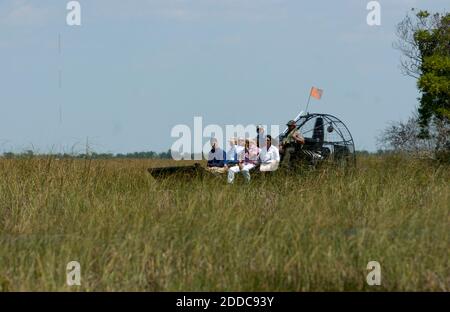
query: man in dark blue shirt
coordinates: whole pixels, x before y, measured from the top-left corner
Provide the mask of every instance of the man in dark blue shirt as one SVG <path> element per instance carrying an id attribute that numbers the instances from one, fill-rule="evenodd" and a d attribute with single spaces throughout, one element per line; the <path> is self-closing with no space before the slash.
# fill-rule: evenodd
<path id="1" fill-rule="evenodd" d="M 211 150 L 208 155 L 207 170 L 212 171 L 210 172 L 224 173 L 226 170 L 225 166 L 226 162 L 226 152 L 218 146 L 218 143 L 216 138 L 212 138 L 210 141 L 211 145 Z"/>

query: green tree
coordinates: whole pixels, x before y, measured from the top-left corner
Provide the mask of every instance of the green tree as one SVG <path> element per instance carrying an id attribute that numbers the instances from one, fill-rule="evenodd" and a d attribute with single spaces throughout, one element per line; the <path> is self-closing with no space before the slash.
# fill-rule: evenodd
<path id="1" fill-rule="evenodd" d="M 401 68 L 404 74 L 416 78 L 418 88 L 421 93 L 419 111 L 419 123 L 422 129 L 421 136 L 427 136 L 431 120 L 435 120 L 439 123 L 448 125 L 450 118 L 450 13 L 438 13 L 432 14 L 426 11 L 420 11 L 415 14 L 408 14 L 402 22 L 398 24 L 397 29 L 398 41 L 393 45 L 405 55 L 401 61 Z M 445 138 L 447 141 L 444 145 L 448 144 L 449 138 Z"/>

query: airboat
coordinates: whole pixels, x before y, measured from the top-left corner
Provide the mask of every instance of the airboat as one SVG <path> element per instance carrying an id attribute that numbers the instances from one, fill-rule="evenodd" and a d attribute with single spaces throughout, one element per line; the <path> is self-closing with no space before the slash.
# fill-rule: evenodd
<path id="1" fill-rule="evenodd" d="M 355 147 L 353 138 L 347 126 L 338 118 L 330 114 L 316 113 L 308 113 L 303 115 L 301 114 L 294 119 L 297 128 L 302 134 L 306 143 L 296 145 L 295 150 L 289 161 L 289 169 L 296 168 L 303 168 L 306 166 L 314 168 L 326 164 L 342 167 L 354 166 L 356 162 Z M 196 163 L 188 166 L 176 166 L 152 168 L 147 169 L 154 178 L 165 178 L 171 176 L 183 176 L 188 177 L 216 175 L 210 172 L 200 163 Z M 287 128 L 277 137 L 280 143 L 288 133 Z M 276 172 L 282 172 L 285 167 L 281 166 Z M 259 170 L 255 169 L 252 174 L 258 174 Z M 283 157 L 280 162 L 283 164 Z"/>
<path id="2" fill-rule="evenodd" d="M 355 165 L 356 161 L 354 140 L 347 126 L 341 120 L 334 116 L 329 114 L 314 113 L 310 114 L 302 115 L 295 119 L 297 129 L 300 131 L 305 139 L 305 144 L 296 146 L 296 152 L 292 161 L 302 164 L 316 165 L 325 162 L 340 165 Z M 287 128 L 279 137 L 280 143 L 288 132 Z"/>

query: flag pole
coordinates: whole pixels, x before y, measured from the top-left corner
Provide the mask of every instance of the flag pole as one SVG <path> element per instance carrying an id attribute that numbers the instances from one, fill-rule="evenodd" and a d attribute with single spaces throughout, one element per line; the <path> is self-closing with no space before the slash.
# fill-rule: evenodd
<path id="1" fill-rule="evenodd" d="M 308 110 L 310 102 L 311 97 L 311 93 L 312 89 L 311 89 L 308 100 L 306 108 L 306 110 L 305 110 L 307 114 L 309 114 Z"/>

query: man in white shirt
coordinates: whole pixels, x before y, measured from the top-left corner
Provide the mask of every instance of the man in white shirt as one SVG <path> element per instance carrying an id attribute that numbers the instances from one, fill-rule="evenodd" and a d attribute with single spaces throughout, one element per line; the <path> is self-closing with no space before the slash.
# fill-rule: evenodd
<path id="1" fill-rule="evenodd" d="M 243 153 L 245 148 L 245 139 L 241 137 L 239 137 L 238 140 L 238 144 L 236 146 L 236 151 L 237 155 L 239 155 Z"/>
<path id="2" fill-rule="evenodd" d="M 280 160 L 280 157 L 278 148 L 273 145 L 272 144 L 272 139 L 271 135 L 267 135 L 266 138 L 266 145 L 261 148 L 259 156 L 261 165 L 260 166 L 260 170 L 261 172 L 265 172 L 276 171 L 278 168 Z"/>

